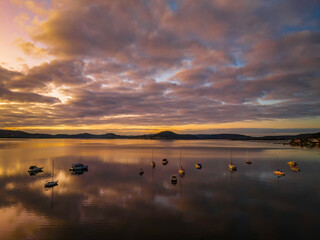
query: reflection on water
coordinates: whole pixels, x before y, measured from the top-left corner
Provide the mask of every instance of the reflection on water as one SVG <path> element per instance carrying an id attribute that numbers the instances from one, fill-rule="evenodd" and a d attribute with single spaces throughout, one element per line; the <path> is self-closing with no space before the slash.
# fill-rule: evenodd
<path id="1" fill-rule="evenodd" d="M 260 144 L 256 142 L 224 141 L 211 140 L 203 141 L 114 140 L 73 140 L 69 139 L 13 140 L 1 139 L 0 144 L 0 239 L 166 239 L 230 239 L 246 237 L 248 239 L 286 239 L 290 237 L 313 239 L 318 239 L 320 235 L 317 229 L 320 223 L 320 191 L 319 182 L 320 152 L 316 149 L 303 149 L 274 144 Z M 75 173 L 69 170 L 73 163 L 84 163 L 89 165 L 90 171 Z M 44 189 L 44 183 L 51 180 L 52 161 L 54 161 L 54 180 L 59 180 L 59 185 L 48 190 Z M 28 169 L 32 165 L 44 167 L 42 172 L 33 176 L 29 176 Z M 287 161 L 295 161 L 301 171 L 291 171 Z M 285 172 L 285 176 L 280 178 L 272 174 L 277 168 Z M 231 149 L 233 164 L 237 167 L 237 171 L 229 171 Z M 179 167 L 183 165 L 184 174 L 179 174 Z M 137 172 L 141 167 L 145 173 L 140 176 Z M 201 171 L 194 166 L 201 162 Z M 168 164 L 162 165 L 162 159 L 167 159 Z M 252 164 L 247 164 L 248 156 Z M 153 160 L 155 167 L 150 166 Z"/>

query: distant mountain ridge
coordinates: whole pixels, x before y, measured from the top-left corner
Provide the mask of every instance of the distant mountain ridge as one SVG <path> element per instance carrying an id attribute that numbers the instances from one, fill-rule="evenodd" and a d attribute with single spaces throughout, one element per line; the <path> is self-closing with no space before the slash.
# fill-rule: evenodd
<path id="1" fill-rule="evenodd" d="M 245 135 L 237 134 L 178 134 L 171 131 L 164 131 L 154 134 L 141 135 L 129 136 L 123 135 L 119 135 L 112 133 L 108 133 L 99 135 L 87 133 L 75 134 L 54 134 L 56 135 L 49 134 L 33 133 L 29 133 L 22 131 L 4 130 L 0 130 L 0 138 L 61 138 L 84 139 L 160 139 L 177 140 L 181 139 L 185 140 L 218 139 L 241 140 L 292 140 L 297 138 L 320 137 L 320 132 L 316 133 L 293 135 L 269 136 L 258 137 L 254 137 Z"/>

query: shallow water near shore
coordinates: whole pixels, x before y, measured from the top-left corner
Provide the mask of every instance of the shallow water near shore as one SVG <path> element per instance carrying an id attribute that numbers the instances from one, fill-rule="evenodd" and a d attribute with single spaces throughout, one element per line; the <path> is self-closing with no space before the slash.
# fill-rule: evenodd
<path id="1" fill-rule="evenodd" d="M 208 140 L 177 140 L 173 141 L 143 140 L 90 140 L 68 139 L 0 139 L 0 239 L 190 239 L 233 239 L 237 238 L 258 239 L 286 239 L 290 237 L 309 239 L 319 239 L 320 209 L 320 150 L 292 147 L 287 145 L 246 141 Z M 78 175 L 71 174 L 69 170 L 72 164 L 80 162 L 89 165 L 88 172 Z M 44 189 L 44 182 L 51 180 L 52 162 L 54 160 L 54 180 L 58 180 L 58 186 L 50 189 Z M 30 165 L 44 167 L 44 171 L 34 176 L 30 176 L 27 171 Z M 294 160 L 299 165 L 301 172 L 292 172 L 286 162 Z M 178 176 L 180 152 L 186 173 L 183 178 Z M 232 149 L 232 162 L 238 167 L 236 172 L 231 173 L 228 168 Z M 278 178 L 272 174 L 275 169 L 280 169 L 287 173 L 285 177 Z M 173 174 L 179 177 L 176 185 L 171 184 L 170 178 Z M 169 162 L 166 166 L 161 164 L 162 158 L 167 158 Z M 195 163 L 201 163 L 203 168 L 199 170 L 195 168 Z M 151 169 L 152 152 L 156 167 Z M 137 172 L 142 167 L 145 173 L 140 177 Z M 253 164 L 246 165 L 247 154 Z"/>

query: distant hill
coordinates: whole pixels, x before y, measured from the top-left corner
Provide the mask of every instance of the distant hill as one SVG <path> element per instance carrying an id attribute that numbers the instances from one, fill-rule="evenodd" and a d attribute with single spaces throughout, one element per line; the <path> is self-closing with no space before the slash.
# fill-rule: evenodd
<path id="1" fill-rule="evenodd" d="M 98 135 L 87 133 L 75 134 L 71 135 L 67 134 L 59 134 L 53 135 L 51 134 L 29 133 L 22 131 L 0 130 L 0 138 L 62 138 L 85 139 L 158 139 L 177 140 L 181 139 L 186 140 L 209 139 L 218 139 L 241 140 L 290 140 L 304 138 L 320 138 L 320 133 L 314 133 L 294 135 L 271 136 L 255 137 L 245 135 L 235 134 L 178 134 L 171 131 L 165 131 L 154 134 L 142 135 L 131 136 L 119 135 L 113 133 L 109 133 Z"/>
<path id="2" fill-rule="evenodd" d="M 67 134 L 58 134 L 54 135 L 50 134 L 42 134 L 36 133 L 34 134 L 21 131 L 4 130 L 0 130 L 0 138 L 70 138 L 89 139 L 115 139 L 128 138 L 123 136 L 117 135 L 113 133 L 109 133 L 101 135 L 96 135 L 88 133 L 76 134 L 71 135 Z"/>

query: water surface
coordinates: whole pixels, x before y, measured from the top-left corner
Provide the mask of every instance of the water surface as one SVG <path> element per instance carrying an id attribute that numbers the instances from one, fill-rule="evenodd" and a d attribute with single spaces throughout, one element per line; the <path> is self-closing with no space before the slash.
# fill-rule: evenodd
<path id="1" fill-rule="evenodd" d="M 305 149 L 279 144 L 239 141 L 204 140 L 200 141 L 112 140 L 38 139 L 0 139 L 0 239 L 184 239 L 234 239 L 238 238 L 257 239 L 286 239 L 290 237 L 308 239 L 319 239 L 320 211 L 320 173 L 320 149 Z M 89 165 L 89 171 L 79 175 L 72 175 L 69 171 L 71 164 L 81 162 Z M 186 175 L 182 178 L 178 177 L 177 185 L 171 185 L 170 176 L 178 174 L 180 151 L 182 156 L 182 164 L 186 170 Z M 51 179 L 52 161 L 54 161 L 54 179 L 59 181 L 59 185 L 50 190 L 44 188 L 44 183 Z M 44 172 L 31 176 L 26 172 L 31 164 L 44 168 Z M 299 173 L 291 172 L 286 163 L 292 160 L 296 161 L 301 169 Z M 239 169 L 232 174 L 228 169 L 231 149 L 233 162 Z M 286 172 L 286 177 L 276 178 L 272 171 L 278 168 Z M 152 152 L 157 168 L 151 169 Z M 141 178 L 137 172 L 141 166 L 145 171 Z M 161 163 L 162 158 L 167 158 L 169 162 L 165 167 Z M 253 164 L 248 166 L 245 162 L 247 154 Z M 194 167 L 198 162 L 204 167 L 200 170 Z"/>

